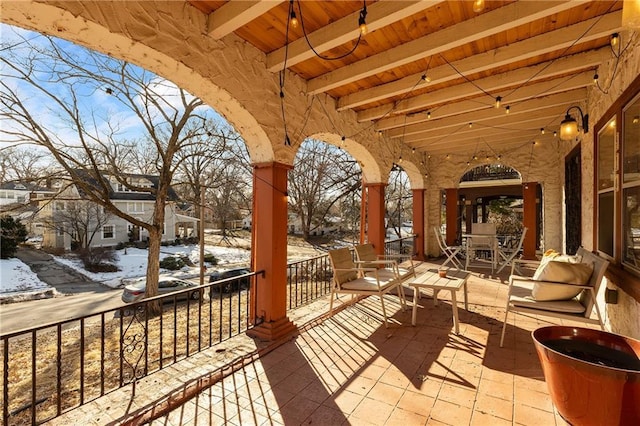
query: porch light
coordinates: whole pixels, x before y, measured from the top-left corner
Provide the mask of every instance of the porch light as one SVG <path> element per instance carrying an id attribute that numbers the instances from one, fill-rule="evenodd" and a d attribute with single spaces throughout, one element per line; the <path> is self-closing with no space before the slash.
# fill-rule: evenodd
<path id="1" fill-rule="evenodd" d="M 624 0 L 623 4 L 622 17 L 622 28 L 629 30 L 640 30 L 640 0 Z"/>
<path id="2" fill-rule="evenodd" d="M 578 132 L 578 122 L 568 113 L 572 109 L 577 109 L 580 115 L 582 123 L 582 128 L 584 133 L 588 133 L 588 114 L 583 114 L 581 108 L 577 106 L 571 106 L 567 111 L 564 119 L 561 123 L 560 128 L 560 139 L 566 141 L 572 140 L 577 136 Z"/>
<path id="3" fill-rule="evenodd" d="M 473 11 L 477 13 L 478 13 L 484 10 L 485 4 L 484 0 L 474 0 L 473 3 Z"/>

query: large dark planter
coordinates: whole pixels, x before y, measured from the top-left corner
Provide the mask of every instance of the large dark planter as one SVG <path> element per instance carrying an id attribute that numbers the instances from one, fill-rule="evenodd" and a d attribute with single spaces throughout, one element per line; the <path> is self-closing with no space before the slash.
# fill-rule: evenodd
<path id="1" fill-rule="evenodd" d="M 532 335 L 552 401 L 561 416 L 572 425 L 640 425 L 640 341 L 619 335 L 602 331 L 583 328 L 559 326 L 550 326 L 536 329 Z"/>

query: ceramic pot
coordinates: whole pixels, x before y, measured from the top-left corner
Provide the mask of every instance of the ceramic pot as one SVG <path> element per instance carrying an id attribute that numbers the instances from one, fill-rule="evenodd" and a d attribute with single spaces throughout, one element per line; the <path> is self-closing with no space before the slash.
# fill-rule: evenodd
<path id="1" fill-rule="evenodd" d="M 552 401 L 559 413 L 566 421 L 575 426 L 590 425 L 640 425 L 640 341 L 604 331 L 564 326 L 549 326 L 537 329 L 532 334 L 536 350 L 539 357 Z"/>

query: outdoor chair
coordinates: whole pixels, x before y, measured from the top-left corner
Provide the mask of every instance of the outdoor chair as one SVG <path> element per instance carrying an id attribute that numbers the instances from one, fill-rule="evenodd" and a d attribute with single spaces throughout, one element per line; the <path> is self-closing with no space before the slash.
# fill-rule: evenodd
<path id="1" fill-rule="evenodd" d="M 458 255 L 462 253 L 463 247 L 461 246 L 451 246 L 447 245 L 444 236 L 437 227 L 433 227 L 440 250 L 447 258 L 440 267 L 444 267 L 450 263 L 458 270 L 464 269 L 463 267 L 462 260 L 458 258 Z"/>
<path id="2" fill-rule="evenodd" d="M 503 261 L 496 272 L 498 274 L 506 267 L 513 264 L 513 260 L 519 255 L 522 248 L 523 242 L 528 229 L 525 227 L 522 232 L 517 244 L 515 247 L 505 247 L 499 248 L 499 254 Z"/>
<path id="3" fill-rule="evenodd" d="M 472 234 L 467 234 L 466 247 L 466 257 L 465 270 L 468 270 L 469 264 L 473 261 L 477 260 L 483 262 L 490 262 L 492 273 L 496 268 L 498 261 L 498 242 L 496 234 L 496 226 L 492 223 L 472 223 Z"/>
<path id="4" fill-rule="evenodd" d="M 389 276 L 397 274 L 400 280 L 404 282 L 410 277 L 416 277 L 415 268 L 411 255 L 378 255 L 375 251 L 373 244 L 369 243 L 367 244 L 356 245 L 355 250 L 357 259 L 356 263 L 363 268 L 378 268 L 377 273 L 381 276 Z M 399 263 L 407 262 L 406 266 L 400 267 Z M 374 272 L 369 272 L 364 275 L 370 275 Z"/>
<path id="5" fill-rule="evenodd" d="M 542 261 L 512 260 L 512 275 L 510 276 L 505 316 L 500 342 L 500 348 L 503 344 L 509 312 L 532 314 L 597 324 L 604 330 L 603 324 L 599 309 L 596 303 L 596 296 L 609 262 L 581 247 L 577 252 L 576 256 L 558 256 L 554 258 L 545 254 Z M 513 274 L 519 262 L 530 266 L 539 265 L 533 277 L 524 277 Z M 596 318 L 591 318 L 594 308 Z"/>
<path id="6" fill-rule="evenodd" d="M 384 324 L 388 328 L 387 316 L 384 301 L 384 295 L 393 291 L 397 292 L 403 311 L 407 308 L 401 280 L 396 268 L 391 267 L 392 274 L 386 272 L 382 273 L 379 268 L 370 268 L 358 267 L 354 261 L 351 251 L 347 248 L 332 250 L 328 252 L 333 272 L 329 312 L 332 316 L 334 297 L 340 294 L 352 294 L 352 300 L 355 295 L 366 296 L 377 295 L 380 299 Z M 398 264 L 394 261 L 389 261 L 389 264 Z"/>

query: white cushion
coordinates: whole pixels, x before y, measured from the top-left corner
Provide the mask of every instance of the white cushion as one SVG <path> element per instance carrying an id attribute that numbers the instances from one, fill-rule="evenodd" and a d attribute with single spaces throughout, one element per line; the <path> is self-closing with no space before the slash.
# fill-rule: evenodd
<path id="1" fill-rule="evenodd" d="M 551 301 L 568 300 L 573 298 L 581 293 L 582 289 L 568 284 L 584 285 L 588 283 L 593 271 L 593 264 L 574 263 L 570 263 L 559 261 L 550 261 L 539 275 L 539 281 L 549 281 L 562 284 L 547 283 L 543 282 L 536 282 L 533 287 L 532 294 L 533 299 L 537 301 Z"/>
<path id="2" fill-rule="evenodd" d="M 515 306 L 526 308 L 572 314 L 580 314 L 585 312 L 585 307 L 576 300 L 554 301 L 536 301 L 529 297 L 512 297 L 509 302 Z"/>

